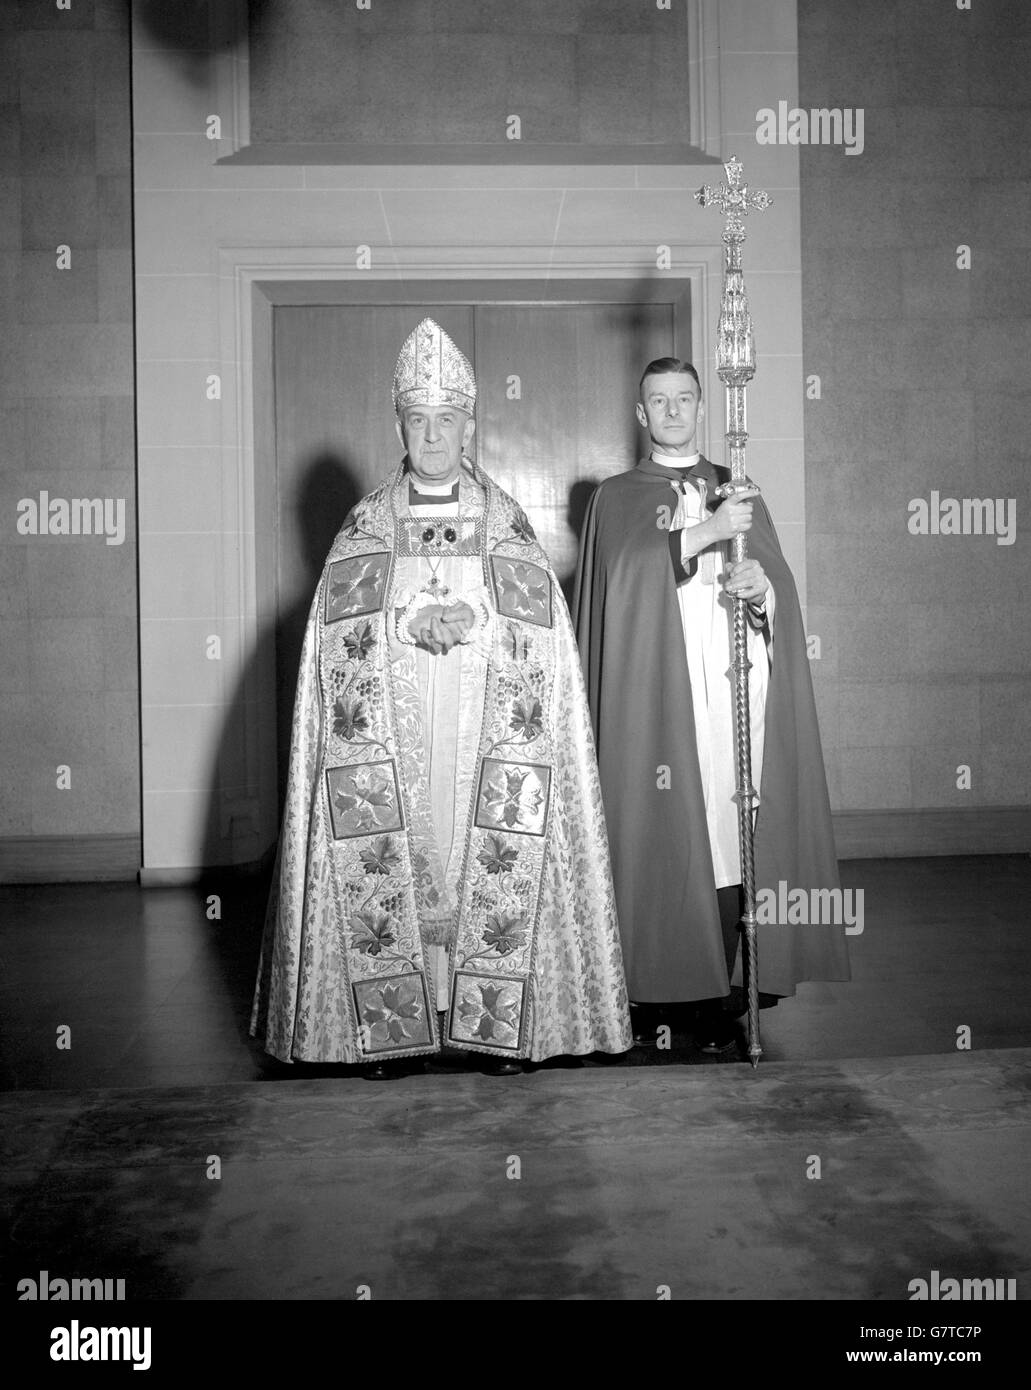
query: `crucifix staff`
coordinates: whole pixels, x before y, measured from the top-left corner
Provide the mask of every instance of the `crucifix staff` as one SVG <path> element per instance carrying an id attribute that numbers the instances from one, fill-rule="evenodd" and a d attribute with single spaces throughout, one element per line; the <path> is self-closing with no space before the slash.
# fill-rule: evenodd
<path id="1" fill-rule="evenodd" d="M 704 185 L 694 195 L 701 206 L 715 205 L 726 215 L 722 237 L 725 249 L 724 277 L 717 337 L 717 373 L 726 390 L 726 438 L 729 450 L 731 479 L 716 491 L 724 498 L 756 490 L 744 471 L 747 438 L 746 389 L 756 367 L 755 343 L 741 266 L 741 248 L 745 239 L 744 218 L 750 210 L 765 211 L 772 201 L 764 190 L 751 191 L 742 181 L 743 165 L 733 156 L 724 166 L 727 182 L 717 186 Z M 747 600 L 737 596 L 733 601 L 735 738 L 737 782 L 736 792 L 742 880 L 745 969 L 748 1016 L 748 1055 L 754 1070 L 762 1052 L 759 1031 L 757 924 L 755 912 L 754 809 L 757 799 L 751 771 L 751 727 L 747 633 Z M 736 564 L 747 556 L 746 534 L 738 533 L 732 538 L 732 558 Z"/>

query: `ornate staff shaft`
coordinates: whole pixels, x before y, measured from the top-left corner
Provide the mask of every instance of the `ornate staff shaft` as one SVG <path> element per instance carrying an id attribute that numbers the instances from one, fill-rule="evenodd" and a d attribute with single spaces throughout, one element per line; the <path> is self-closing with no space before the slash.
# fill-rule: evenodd
<path id="1" fill-rule="evenodd" d="M 755 489 L 745 474 L 745 451 L 747 440 L 746 389 L 755 371 L 755 345 L 741 266 L 741 248 L 745 238 L 743 217 L 751 210 L 766 210 L 772 201 L 765 191 L 751 191 L 742 182 L 742 163 L 733 156 L 724 166 L 728 183 L 715 187 L 705 185 L 694 195 L 703 207 L 713 204 L 726 214 L 724 228 L 725 264 L 717 342 L 717 373 L 726 390 L 726 437 L 730 454 L 731 480 L 717 491 L 724 498 Z M 736 794 L 742 879 L 744 940 L 748 1009 L 748 1054 L 754 1069 L 762 1052 L 759 1033 L 757 924 L 755 914 L 754 811 L 757 795 L 752 782 L 747 600 L 736 597 L 733 610 L 735 743 L 737 780 Z M 747 558 L 747 535 L 738 532 L 732 539 L 732 559 L 737 563 Z"/>

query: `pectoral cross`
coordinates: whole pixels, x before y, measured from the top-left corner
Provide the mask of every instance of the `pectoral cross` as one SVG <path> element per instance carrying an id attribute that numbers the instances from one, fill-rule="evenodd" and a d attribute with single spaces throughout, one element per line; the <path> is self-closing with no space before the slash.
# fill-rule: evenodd
<path id="1" fill-rule="evenodd" d="M 438 558 L 434 563 L 433 559 L 428 561 L 431 569 L 431 578 L 428 585 L 429 591 L 435 599 L 445 599 L 451 592 L 449 585 L 442 584 L 437 572 L 441 562 Z"/>

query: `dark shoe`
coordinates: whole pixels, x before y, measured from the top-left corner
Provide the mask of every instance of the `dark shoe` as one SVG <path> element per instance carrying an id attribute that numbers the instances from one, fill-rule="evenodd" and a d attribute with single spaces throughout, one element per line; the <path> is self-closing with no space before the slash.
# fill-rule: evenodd
<path id="1" fill-rule="evenodd" d="M 365 1064 L 363 1075 L 365 1079 L 377 1081 L 389 1081 L 400 1079 L 404 1074 L 404 1064 L 398 1061 L 384 1060 Z"/>
<path id="2" fill-rule="evenodd" d="M 645 1004 L 630 1004 L 630 1015 L 634 1045 L 636 1047 L 656 1047 L 658 1029 L 660 1025 L 660 1011 L 657 1006 Z"/>
<path id="3" fill-rule="evenodd" d="M 494 1076 L 505 1076 L 523 1074 L 522 1064 L 518 1061 L 502 1057 L 487 1057 L 481 1064 L 481 1070 L 485 1075 Z"/>
<path id="4" fill-rule="evenodd" d="M 738 1043 L 738 1031 L 732 1018 L 728 1014 L 722 1013 L 699 1015 L 695 1029 L 695 1042 L 703 1052 L 712 1055 L 720 1054 L 734 1049 Z"/>

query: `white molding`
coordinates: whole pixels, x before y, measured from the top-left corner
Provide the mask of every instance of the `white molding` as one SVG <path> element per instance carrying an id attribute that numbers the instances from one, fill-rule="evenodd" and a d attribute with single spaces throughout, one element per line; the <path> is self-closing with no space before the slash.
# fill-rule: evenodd
<path id="1" fill-rule="evenodd" d="M 213 85 L 217 112 L 222 119 L 223 139 L 213 144 L 217 160 L 239 152 L 250 144 L 249 20 L 247 0 L 221 0 L 211 7 L 211 40 L 213 52 Z"/>
<path id="2" fill-rule="evenodd" d="M 688 0 L 689 98 L 689 139 L 692 146 L 707 155 L 722 159 L 721 90 L 719 18 L 719 0 Z"/>

